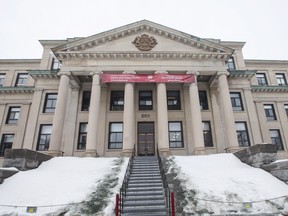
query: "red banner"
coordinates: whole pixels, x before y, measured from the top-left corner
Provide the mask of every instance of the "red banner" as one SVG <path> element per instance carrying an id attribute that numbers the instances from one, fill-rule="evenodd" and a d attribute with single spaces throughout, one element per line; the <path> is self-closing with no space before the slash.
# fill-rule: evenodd
<path id="1" fill-rule="evenodd" d="M 151 82 L 158 83 L 194 83 L 195 81 L 195 76 L 192 74 L 102 74 L 101 77 L 101 82 L 104 83 L 124 83 L 128 82 L 139 83 Z"/>

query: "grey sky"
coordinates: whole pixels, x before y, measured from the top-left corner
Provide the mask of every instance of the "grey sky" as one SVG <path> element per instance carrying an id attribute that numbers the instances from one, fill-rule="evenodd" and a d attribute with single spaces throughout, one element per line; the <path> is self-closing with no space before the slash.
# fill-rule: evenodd
<path id="1" fill-rule="evenodd" d="M 288 0 L 189 0 L 76 0 L 0 0 L 0 59 L 9 59 L 41 58 L 42 48 L 38 40 L 43 39 L 65 39 L 71 37 L 85 37 L 141 20 L 145 19 L 203 38 L 215 38 L 230 41 L 242 41 L 247 43 L 243 50 L 245 59 L 265 59 L 288 60 Z"/>

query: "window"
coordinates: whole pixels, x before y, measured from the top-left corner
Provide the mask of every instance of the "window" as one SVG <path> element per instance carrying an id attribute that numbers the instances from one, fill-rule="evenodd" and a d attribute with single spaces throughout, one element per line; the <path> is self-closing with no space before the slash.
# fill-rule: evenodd
<path id="1" fill-rule="evenodd" d="M 111 97 L 110 110 L 113 111 L 120 111 L 124 110 L 124 91 L 111 91 Z"/>
<path id="2" fill-rule="evenodd" d="M 236 69 L 234 59 L 233 57 L 232 57 L 227 60 L 229 61 L 226 61 L 226 68 L 231 70 L 235 70 Z"/>
<path id="3" fill-rule="evenodd" d="M 202 128 L 203 132 L 204 142 L 205 147 L 213 147 L 212 136 L 211 130 L 210 123 L 209 121 L 205 121 L 203 122 L 202 123 Z"/>
<path id="4" fill-rule="evenodd" d="M 172 148 L 182 148 L 183 146 L 183 142 L 182 127 L 182 123 L 180 122 L 170 122 L 168 123 L 169 131 L 169 147 Z"/>
<path id="5" fill-rule="evenodd" d="M 38 141 L 37 145 L 37 149 L 35 150 L 40 151 L 47 151 L 49 148 L 50 139 L 52 130 L 52 125 L 40 125 L 40 129 Z"/>
<path id="6" fill-rule="evenodd" d="M 80 123 L 79 132 L 79 136 L 77 148 L 79 150 L 86 149 L 87 133 L 87 128 L 88 124 L 86 123 Z"/>
<path id="7" fill-rule="evenodd" d="M 81 111 L 89 111 L 90 101 L 91 95 L 91 91 L 84 91 L 83 93 L 82 102 Z"/>
<path id="8" fill-rule="evenodd" d="M 284 149 L 280 133 L 281 132 L 277 129 L 272 129 L 270 130 L 269 131 L 271 139 L 273 145 L 274 144 L 275 144 L 277 148 L 277 150 L 284 150 Z"/>
<path id="9" fill-rule="evenodd" d="M 110 122 L 109 129 L 109 141 L 108 148 L 111 149 L 122 149 L 123 143 L 123 123 L 117 122 L 119 123 L 113 123 L 115 122 L 111 123 Z"/>
<path id="10" fill-rule="evenodd" d="M 5 78 L 5 74 L 0 74 L 0 87 L 4 86 Z"/>
<path id="11" fill-rule="evenodd" d="M 288 104 L 285 104 L 284 107 L 286 112 L 287 118 L 288 116 Z"/>
<path id="12" fill-rule="evenodd" d="M 46 95 L 46 96 L 44 108 L 43 112 L 46 113 L 54 113 L 56 105 L 57 98 L 57 94 L 55 93 L 49 93 L 47 94 Z"/>
<path id="13" fill-rule="evenodd" d="M 28 77 L 28 73 L 19 73 L 17 76 L 16 85 L 14 86 L 18 87 L 22 86 L 26 86 Z"/>
<path id="14" fill-rule="evenodd" d="M 237 122 L 235 123 L 237 136 L 238 140 L 238 143 L 240 147 L 246 147 L 250 146 L 249 137 L 247 129 L 246 122 Z"/>
<path id="15" fill-rule="evenodd" d="M 51 66 L 51 70 L 56 70 L 60 68 L 61 66 L 61 65 L 57 58 L 53 57 Z"/>
<path id="16" fill-rule="evenodd" d="M 0 147 L 0 157 L 3 157 L 6 149 L 11 149 L 12 147 L 13 142 L 14 138 L 14 134 L 3 134 L 2 137 Z"/>
<path id="17" fill-rule="evenodd" d="M 199 92 L 199 96 L 200 106 L 201 110 L 207 110 L 209 109 L 208 104 L 207 96 L 206 91 L 199 91 L 198 94 Z"/>
<path id="18" fill-rule="evenodd" d="M 153 108 L 153 104 L 152 91 L 139 91 L 139 110 L 152 110 Z"/>
<path id="19" fill-rule="evenodd" d="M 284 74 L 282 73 L 276 73 L 276 78 L 278 86 L 279 85 L 287 85 L 286 79 Z"/>
<path id="20" fill-rule="evenodd" d="M 258 83 L 258 85 L 259 85 L 263 86 L 268 85 L 265 73 L 257 73 L 256 75 Z"/>
<path id="21" fill-rule="evenodd" d="M 242 94 L 238 93 L 233 92 L 235 93 L 230 93 L 230 97 L 232 105 L 233 111 L 243 111 L 242 101 L 241 99 L 241 95 Z"/>
<path id="22" fill-rule="evenodd" d="M 180 91 L 167 91 L 167 104 L 168 110 L 181 110 L 181 104 L 180 95 Z"/>
<path id="23" fill-rule="evenodd" d="M 274 109 L 274 106 L 270 104 L 265 104 L 264 107 L 266 117 L 268 121 L 278 120 L 276 118 L 276 117 Z"/>
<path id="24" fill-rule="evenodd" d="M 6 120 L 6 124 L 16 124 L 19 118 L 20 111 L 20 107 L 10 107 L 8 113 L 7 119 Z"/>

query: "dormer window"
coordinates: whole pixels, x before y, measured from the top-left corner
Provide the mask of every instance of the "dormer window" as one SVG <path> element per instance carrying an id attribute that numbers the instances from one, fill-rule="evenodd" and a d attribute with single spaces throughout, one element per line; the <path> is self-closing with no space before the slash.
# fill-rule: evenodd
<path id="1" fill-rule="evenodd" d="M 232 56 L 231 58 L 226 61 L 226 68 L 229 70 L 236 70 L 234 59 Z"/>

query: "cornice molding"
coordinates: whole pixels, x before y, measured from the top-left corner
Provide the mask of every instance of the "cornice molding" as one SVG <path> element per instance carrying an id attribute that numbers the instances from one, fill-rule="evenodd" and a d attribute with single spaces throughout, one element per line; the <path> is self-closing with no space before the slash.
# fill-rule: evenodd
<path id="1" fill-rule="evenodd" d="M 136 52 L 95 52 L 91 53 L 85 52 L 60 52 L 56 53 L 57 58 L 61 60 L 66 59 L 140 59 L 178 59 L 182 60 L 197 59 L 224 59 L 224 60 L 228 59 L 230 55 L 226 53 L 203 53 L 181 52 L 144 52 L 138 51 Z"/>
<path id="2" fill-rule="evenodd" d="M 11 94 L 12 92 L 12 94 L 19 93 L 30 93 L 28 94 L 34 93 L 34 87 L 0 87 L 0 92 L 3 93 Z"/>

